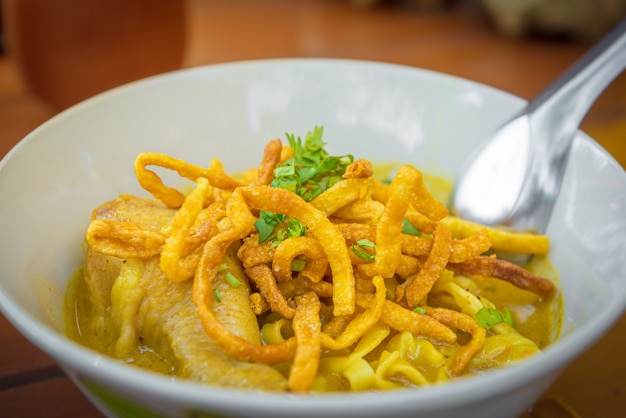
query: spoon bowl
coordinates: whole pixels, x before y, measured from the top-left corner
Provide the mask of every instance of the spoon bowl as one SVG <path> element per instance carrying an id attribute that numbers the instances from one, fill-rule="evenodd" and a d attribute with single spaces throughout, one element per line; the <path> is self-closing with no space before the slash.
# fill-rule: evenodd
<path id="1" fill-rule="evenodd" d="M 626 67 L 626 20 L 624 20 L 591 49 L 586 55 L 559 78 L 547 89 L 530 102 L 526 107 L 487 138 L 477 150 L 463 165 L 458 175 L 451 205 L 459 216 L 465 219 L 487 225 L 504 225 L 512 228 L 545 232 L 560 189 L 567 162 L 568 153 L 581 121 L 600 94 Z"/>

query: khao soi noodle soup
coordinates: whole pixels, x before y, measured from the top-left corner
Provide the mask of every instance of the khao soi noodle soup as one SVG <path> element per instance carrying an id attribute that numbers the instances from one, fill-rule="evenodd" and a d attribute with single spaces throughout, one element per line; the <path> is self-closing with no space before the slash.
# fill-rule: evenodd
<path id="1" fill-rule="evenodd" d="M 213 159 L 206 169 L 163 154 L 141 153 L 134 162 L 137 179 L 152 198 L 123 195 L 94 209 L 86 234 L 84 266 L 65 292 L 68 335 L 80 343 L 128 363 L 186 379 L 229 388 L 295 392 L 360 391 L 422 387 L 507 366 L 536 355 L 558 337 L 563 306 L 556 276 L 546 259 L 550 243 L 546 236 L 480 226 L 454 217 L 426 185 L 432 183 L 411 165 L 398 165 L 391 180 L 385 181 L 388 170 L 375 174 L 370 161 L 349 156 L 331 156 L 325 151 L 321 128 L 316 128 L 302 140 L 288 134 L 286 144 L 274 139 L 267 144 L 258 166 L 236 177 L 227 174 L 219 159 Z M 166 185 L 151 167 L 173 170 L 193 184 L 186 192 Z M 535 255 L 525 269 L 494 256 L 501 252 Z"/>

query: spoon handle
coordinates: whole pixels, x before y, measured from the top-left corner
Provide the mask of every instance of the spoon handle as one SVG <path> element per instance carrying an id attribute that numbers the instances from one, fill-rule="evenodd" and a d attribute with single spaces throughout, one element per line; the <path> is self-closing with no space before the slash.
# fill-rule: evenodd
<path id="1" fill-rule="evenodd" d="M 559 154 L 566 151 L 580 124 L 590 108 L 598 97 L 605 89 L 626 67 L 626 18 L 617 25 L 578 61 L 529 104 L 526 110 L 536 128 L 550 134 L 552 153 Z"/>

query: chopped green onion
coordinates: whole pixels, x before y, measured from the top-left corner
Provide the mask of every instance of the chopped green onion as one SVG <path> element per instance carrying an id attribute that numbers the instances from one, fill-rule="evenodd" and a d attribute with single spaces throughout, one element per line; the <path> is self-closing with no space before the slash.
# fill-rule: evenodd
<path id="1" fill-rule="evenodd" d="M 421 314 L 425 314 L 426 312 L 426 311 L 423 307 L 417 306 L 413 309 L 413 311 Z"/>
<path id="2" fill-rule="evenodd" d="M 483 307 L 475 314 L 475 318 L 480 326 L 486 329 L 489 329 L 495 325 L 503 322 L 515 328 L 515 323 L 509 310 L 506 307 L 504 313 L 498 309 L 494 308 Z"/>
<path id="3" fill-rule="evenodd" d="M 218 289 L 214 289 L 213 292 L 215 297 L 217 301 L 217 302 L 221 302 L 221 297 Z"/>
<path id="4" fill-rule="evenodd" d="M 301 222 L 296 219 L 292 218 L 290 218 L 288 222 L 287 229 L 287 236 L 290 237 L 295 237 L 304 236 L 307 230 L 305 226 L 300 223 Z"/>
<path id="5" fill-rule="evenodd" d="M 235 288 L 239 287 L 242 283 L 230 272 L 226 272 L 224 276 L 225 281 L 232 287 Z"/>
<path id="6" fill-rule="evenodd" d="M 306 265 L 306 260 L 296 258 L 292 260 L 292 266 L 291 264 L 292 271 L 299 272 L 303 271 Z"/>

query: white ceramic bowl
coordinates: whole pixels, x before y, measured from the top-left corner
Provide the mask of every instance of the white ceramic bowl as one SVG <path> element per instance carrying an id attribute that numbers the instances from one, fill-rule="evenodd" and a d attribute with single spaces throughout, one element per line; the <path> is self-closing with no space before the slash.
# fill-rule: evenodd
<path id="1" fill-rule="evenodd" d="M 226 64 L 192 69 L 158 76 L 107 92 L 67 110 L 31 133 L 7 155 L 0 165 L 0 227 L 2 233 L 0 305 L 4 314 L 26 337 L 57 360 L 70 377 L 106 414 L 141 411 L 170 416 L 192 416 L 201 412 L 214 416 L 282 417 L 378 417 L 382 416 L 441 417 L 517 417 L 547 389 L 565 366 L 603 334 L 620 317 L 626 305 L 626 173 L 596 142 L 580 132 L 574 143 L 562 192 L 547 232 L 552 240 L 551 258 L 560 273 L 565 299 L 565 317 L 560 341 L 521 365 L 433 388 L 389 392 L 315 396 L 237 392 L 185 382 L 128 367 L 82 347 L 64 337 L 61 313 L 62 295 L 67 280 L 81 263 L 81 244 L 92 208 L 122 192 L 145 194 L 137 185 L 133 172 L 133 159 L 142 151 L 163 152 L 203 166 L 216 155 L 230 171 L 257 165 L 264 143 L 287 132 L 303 135 L 315 125 L 323 125 L 331 153 L 351 153 L 378 161 L 406 161 L 426 171 L 453 179 L 456 169 L 478 140 L 525 104 L 522 99 L 470 81 L 417 69 L 383 64 L 332 60 L 272 60 Z"/>

